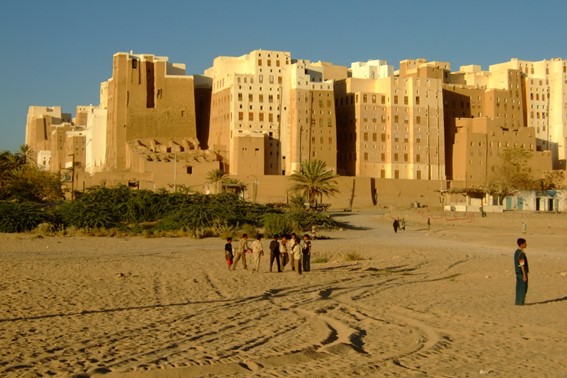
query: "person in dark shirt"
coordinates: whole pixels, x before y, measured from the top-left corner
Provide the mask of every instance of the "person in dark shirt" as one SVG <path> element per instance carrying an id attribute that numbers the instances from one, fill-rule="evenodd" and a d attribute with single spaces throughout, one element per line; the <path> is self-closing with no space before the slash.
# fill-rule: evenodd
<path id="1" fill-rule="evenodd" d="M 270 266 L 269 271 L 272 272 L 272 268 L 275 259 L 277 266 L 277 270 L 278 272 L 282 272 L 280 262 L 280 256 L 279 237 L 276 233 L 276 235 L 274 235 L 274 239 L 270 242 L 269 246 L 270 252 Z"/>
<path id="2" fill-rule="evenodd" d="M 229 271 L 231 268 L 231 266 L 233 261 L 232 242 L 232 238 L 230 237 L 228 237 L 226 241 L 228 242 L 225 245 L 225 258 Z"/>
<path id="3" fill-rule="evenodd" d="M 514 262 L 516 277 L 516 286 L 515 305 L 524 305 L 526 296 L 528 289 L 528 277 L 529 269 L 528 260 L 524 250 L 527 246 L 527 241 L 523 238 L 519 238 L 517 241 L 518 248 L 514 254 Z"/>

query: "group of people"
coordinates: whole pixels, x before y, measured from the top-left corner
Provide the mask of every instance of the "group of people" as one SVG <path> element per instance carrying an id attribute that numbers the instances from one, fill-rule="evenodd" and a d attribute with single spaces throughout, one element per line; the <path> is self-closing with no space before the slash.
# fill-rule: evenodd
<path id="1" fill-rule="evenodd" d="M 290 235 L 277 236 L 276 234 L 269 244 L 270 258 L 269 271 L 272 273 L 275 261 L 278 272 L 283 272 L 285 266 L 289 264 L 292 271 L 296 271 L 299 274 L 310 271 L 311 243 L 309 234 L 304 234 L 301 241 L 294 232 Z M 242 260 L 243 269 L 248 270 L 247 263 L 246 254 L 251 253 L 253 257 L 253 263 L 252 272 L 259 272 L 261 258 L 264 254 L 264 250 L 262 242 L 262 237 L 259 233 L 255 240 L 250 243 L 247 234 L 243 234 L 235 250 L 233 247 L 231 237 L 227 238 L 225 246 L 225 259 L 229 270 L 236 270 L 238 263 Z"/>
<path id="2" fill-rule="evenodd" d="M 393 228 L 395 233 L 397 233 L 398 229 L 405 231 L 406 225 L 405 219 L 403 218 L 400 219 L 396 218 L 395 218 L 393 222 Z"/>

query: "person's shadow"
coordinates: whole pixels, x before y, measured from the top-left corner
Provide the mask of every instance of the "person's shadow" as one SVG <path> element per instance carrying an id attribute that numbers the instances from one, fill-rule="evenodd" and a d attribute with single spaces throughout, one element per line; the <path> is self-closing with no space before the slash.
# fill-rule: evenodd
<path id="1" fill-rule="evenodd" d="M 557 302 L 565 301 L 567 300 L 567 296 L 563 297 L 554 299 L 546 300 L 538 302 L 529 303 L 529 305 L 536 305 L 552 303 Z"/>

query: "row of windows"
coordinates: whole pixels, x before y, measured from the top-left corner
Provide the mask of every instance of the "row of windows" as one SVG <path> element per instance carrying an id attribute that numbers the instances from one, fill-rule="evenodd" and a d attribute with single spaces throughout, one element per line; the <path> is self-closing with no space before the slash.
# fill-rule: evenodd
<path id="1" fill-rule="evenodd" d="M 264 94 L 259 94 L 258 97 L 258 102 L 263 103 L 265 99 L 265 98 Z M 274 96 L 270 94 L 270 95 L 267 96 L 267 102 L 269 103 L 273 103 L 274 101 Z M 238 101 L 241 102 L 243 101 L 243 94 L 238 92 L 237 97 Z M 250 102 L 254 102 L 254 95 L 252 94 L 248 94 L 248 101 Z M 277 94 L 276 98 L 279 103 L 280 98 L 280 94 Z"/>
<path id="2" fill-rule="evenodd" d="M 400 161 L 400 156 L 398 153 L 394 153 L 393 157 L 393 161 L 397 162 Z M 381 152 L 380 156 L 380 160 L 378 161 L 385 162 L 386 160 L 386 154 Z M 420 154 L 416 154 L 415 157 L 415 163 L 419 163 L 421 162 L 421 158 Z M 369 153 L 364 151 L 363 156 L 364 161 L 368 161 L 369 159 Z M 409 162 L 409 154 L 403 154 L 403 162 Z"/>
<path id="3" fill-rule="evenodd" d="M 237 83 L 241 83 L 242 82 L 246 84 L 248 83 L 253 84 L 254 82 L 254 78 L 252 77 L 246 78 L 248 77 L 238 77 L 237 79 Z M 275 80 L 273 79 L 275 79 L 274 75 L 268 75 L 268 80 L 270 84 L 274 84 Z M 261 75 L 258 75 L 258 81 L 260 84 L 264 83 L 264 78 L 263 74 L 259 74 Z M 282 86 L 283 80 L 282 76 L 277 76 L 277 83 Z M 277 72 L 281 72 L 281 69 L 280 71 Z"/>
<path id="4" fill-rule="evenodd" d="M 540 96 L 539 93 L 536 93 L 535 96 L 535 101 L 540 100 Z M 542 92 L 541 96 L 541 100 L 544 101 L 545 101 L 546 96 Z M 530 93 L 530 100 L 534 100 L 534 93 Z"/>
<path id="5" fill-rule="evenodd" d="M 267 113 L 267 117 L 266 117 L 264 112 L 259 112 L 258 115 L 258 121 L 262 122 L 266 120 L 269 122 L 273 122 L 274 120 L 274 114 L 272 113 Z M 255 117 L 255 113 L 253 112 L 248 112 L 248 121 L 254 121 Z M 244 118 L 244 112 L 239 112 L 238 115 L 238 120 L 243 122 Z M 276 114 L 276 119 L 279 123 L 280 118 L 279 114 L 277 116 Z"/>
<path id="6" fill-rule="evenodd" d="M 499 148 L 503 147 L 507 148 L 512 146 L 510 142 L 495 142 L 491 141 L 489 144 L 490 147 L 499 147 Z M 512 147 L 519 147 L 526 148 L 526 144 L 525 143 L 519 144 L 518 142 L 514 142 Z M 477 142 L 476 142 L 470 141 L 472 142 L 469 142 L 470 147 L 474 147 Z M 478 142 L 478 147 L 482 147 L 486 144 L 482 142 Z M 530 144 L 528 148 L 533 149 L 533 144 Z M 473 150 L 470 150 L 471 155 L 473 152 Z"/>

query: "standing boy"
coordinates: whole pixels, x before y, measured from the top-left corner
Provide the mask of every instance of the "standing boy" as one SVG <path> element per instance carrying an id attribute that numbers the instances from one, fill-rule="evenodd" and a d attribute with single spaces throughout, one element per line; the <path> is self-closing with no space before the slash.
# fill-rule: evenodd
<path id="1" fill-rule="evenodd" d="M 303 236 L 302 245 L 302 257 L 303 271 L 306 272 L 310 271 L 310 263 L 311 247 L 311 243 L 310 238 L 308 234 L 304 234 Z"/>
<path id="2" fill-rule="evenodd" d="M 270 251 L 270 266 L 269 271 L 272 272 L 272 269 L 274 260 L 276 261 L 278 272 L 281 272 L 280 257 L 279 239 L 278 241 L 279 236 L 276 234 L 273 239 L 270 243 L 269 247 Z"/>
<path id="3" fill-rule="evenodd" d="M 523 238 L 519 238 L 517 241 L 518 248 L 514 254 L 514 262 L 516 277 L 516 288 L 515 305 L 524 305 L 526 296 L 528 289 L 528 277 L 529 269 L 528 260 L 524 250 L 527 246 L 527 241 Z"/>
<path id="4" fill-rule="evenodd" d="M 264 254 L 263 247 L 261 240 L 262 236 L 258 233 L 256 240 L 253 241 L 251 247 L 254 259 L 252 272 L 259 272 L 259 270 L 261 258 Z"/>
<path id="5" fill-rule="evenodd" d="M 283 235 L 280 240 L 279 248 L 281 261 L 281 268 L 282 272 L 285 266 L 286 266 L 288 262 L 288 258 L 287 241 L 287 236 Z"/>
<path id="6" fill-rule="evenodd" d="M 225 251 L 225 257 L 228 268 L 230 271 L 233 260 L 232 243 L 232 239 L 233 238 L 229 237 L 226 240 L 227 242 L 224 249 Z"/>
<path id="7" fill-rule="evenodd" d="M 239 247 L 234 260 L 232 269 L 235 270 L 238 263 L 241 258 L 242 258 L 243 265 L 245 270 L 247 270 L 246 252 L 251 252 L 250 246 L 249 248 L 248 243 L 248 236 L 247 234 L 243 234 L 242 239 L 240 239 L 239 243 Z"/>

